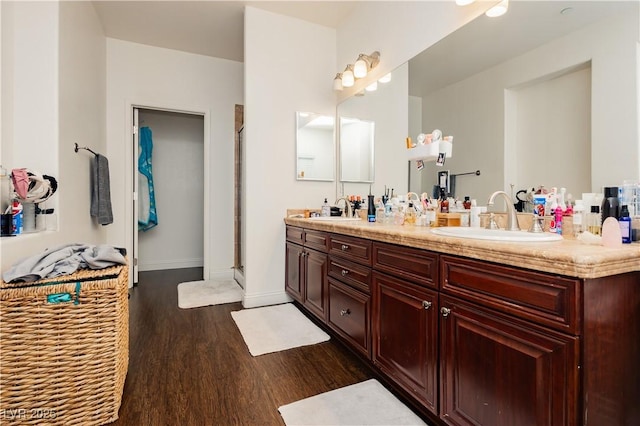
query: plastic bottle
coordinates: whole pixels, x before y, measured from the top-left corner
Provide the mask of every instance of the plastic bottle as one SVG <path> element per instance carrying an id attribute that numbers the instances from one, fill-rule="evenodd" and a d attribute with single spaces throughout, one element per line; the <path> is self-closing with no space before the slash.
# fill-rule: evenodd
<path id="1" fill-rule="evenodd" d="M 600 209 L 598 205 L 594 206 L 591 206 L 591 212 L 588 216 L 588 230 L 591 234 L 596 235 L 601 235 L 601 220 Z"/>
<path id="2" fill-rule="evenodd" d="M 321 216 L 324 217 L 329 217 L 331 213 L 330 206 L 327 200 L 327 198 L 325 198 L 321 208 Z"/>
<path id="3" fill-rule="evenodd" d="M 469 210 L 471 208 L 471 204 L 470 197 L 465 195 L 463 205 L 464 209 Z"/>
<path id="4" fill-rule="evenodd" d="M 440 206 L 440 212 L 443 213 L 449 213 L 449 202 L 446 196 L 446 194 L 444 188 L 442 188 L 440 193 L 441 197 Z"/>
<path id="5" fill-rule="evenodd" d="M 563 210 L 562 210 L 559 205 L 555 210 L 555 232 L 558 234 L 562 235 L 563 231 Z"/>
<path id="6" fill-rule="evenodd" d="M 631 227 L 631 220 L 628 209 L 628 205 L 623 205 L 620 212 L 619 224 L 621 232 L 622 238 L 622 243 L 628 244 L 632 242 Z"/>
<path id="7" fill-rule="evenodd" d="M 574 236 L 577 236 L 583 232 L 583 225 L 584 205 L 582 200 L 577 200 L 574 208 L 573 219 L 573 230 Z"/>
<path id="8" fill-rule="evenodd" d="M 376 222 L 376 208 L 375 204 L 374 197 L 373 195 L 368 195 L 367 208 L 367 216 L 368 222 Z"/>
<path id="9" fill-rule="evenodd" d="M 12 235 L 20 235 L 23 231 L 23 208 L 21 203 L 17 200 L 13 200 L 12 203 L 11 214 L 12 212 Z"/>
<path id="10" fill-rule="evenodd" d="M 609 217 L 613 217 L 617 219 L 620 217 L 620 206 L 618 196 L 618 187 L 604 187 L 604 196 L 600 210 L 601 214 L 601 224 L 604 223 L 604 220 Z"/>

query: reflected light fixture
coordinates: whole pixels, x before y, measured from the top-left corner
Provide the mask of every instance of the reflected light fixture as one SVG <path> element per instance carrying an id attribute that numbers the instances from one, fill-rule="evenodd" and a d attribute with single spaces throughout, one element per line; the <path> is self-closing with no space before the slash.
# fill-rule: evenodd
<path id="1" fill-rule="evenodd" d="M 355 79 L 353 71 L 353 65 L 349 64 L 347 66 L 342 74 L 342 86 L 345 87 L 351 87 L 355 84 Z"/>
<path id="2" fill-rule="evenodd" d="M 498 17 L 503 15 L 507 12 L 509 4 L 509 0 L 501 0 L 500 2 L 485 12 L 485 15 L 489 17 Z"/>
<path id="3" fill-rule="evenodd" d="M 366 92 L 367 91 L 373 91 L 377 90 L 377 81 L 374 81 L 374 82 L 365 87 Z"/>
<path id="4" fill-rule="evenodd" d="M 475 2 L 475 0 L 456 0 L 456 4 L 459 6 L 465 6 L 471 4 Z"/>
<path id="5" fill-rule="evenodd" d="M 336 91 L 342 91 L 343 89 L 342 79 L 342 75 L 341 73 L 337 73 L 336 76 L 333 81 L 333 89 Z"/>
<path id="6" fill-rule="evenodd" d="M 378 65 L 380 56 L 380 54 L 377 50 L 370 54 L 372 55 L 360 54 L 356 62 L 355 63 L 353 72 L 356 78 L 362 78 L 366 76 L 368 72 Z"/>
<path id="7" fill-rule="evenodd" d="M 391 81 L 391 73 L 388 73 L 379 79 L 378 82 L 383 83 L 387 83 Z"/>

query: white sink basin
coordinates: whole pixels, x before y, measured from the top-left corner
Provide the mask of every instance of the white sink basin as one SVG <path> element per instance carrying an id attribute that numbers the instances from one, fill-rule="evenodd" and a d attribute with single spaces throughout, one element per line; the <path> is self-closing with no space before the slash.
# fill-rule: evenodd
<path id="1" fill-rule="evenodd" d="M 433 233 L 438 235 L 471 239 L 486 240 L 514 242 L 539 242 L 558 241 L 563 239 L 561 235 L 547 232 L 543 233 L 532 233 L 525 231 L 519 231 L 497 230 L 481 228 L 461 227 L 439 227 L 432 230 Z"/>
<path id="2" fill-rule="evenodd" d="M 311 220 L 318 221 L 358 221 L 362 220 L 360 218 L 350 217 L 333 216 L 330 216 L 326 217 L 312 217 L 308 218 Z"/>

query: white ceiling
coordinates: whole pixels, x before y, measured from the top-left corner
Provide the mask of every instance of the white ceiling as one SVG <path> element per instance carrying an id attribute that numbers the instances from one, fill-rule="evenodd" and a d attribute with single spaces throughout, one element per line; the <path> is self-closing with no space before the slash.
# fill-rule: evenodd
<path id="1" fill-rule="evenodd" d="M 167 48 L 243 62 L 244 9 L 246 5 L 305 20 L 314 23 L 334 28 L 354 9 L 358 1 L 216 1 L 212 0 L 198 1 L 123 1 L 108 0 L 93 2 L 106 36 L 148 45 Z"/>

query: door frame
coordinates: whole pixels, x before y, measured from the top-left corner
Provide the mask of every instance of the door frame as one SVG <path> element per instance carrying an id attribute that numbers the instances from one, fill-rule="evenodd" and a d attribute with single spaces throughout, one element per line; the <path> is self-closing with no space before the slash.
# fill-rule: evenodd
<path id="1" fill-rule="evenodd" d="M 210 114 L 209 109 L 192 105 L 188 106 L 171 104 L 165 104 L 156 102 L 126 101 L 126 107 L 124 149 L 126 162 L 125 173 L 125 198 L 124 202 L 125 208 L 125 233 L 126 249 L 129 254 L 131 266 L 137 271 L 137 259 L 133 259 L 134 251 L 134 230 L 137 234 L 137 217 L 134 217 L 134 205 L 137 196 L 134 192 L 135 184 L 134 177 L 137 177 L 137 160 L 134 156 L 135 147 L 133 142 L 135 138 L 134 131 L 134 109 L 140 109 L 160 111 L 202 116 L 204 129 L 204 191 L 203 198 L 204 214 L 203 233 L 204 237 L 203 250 L 203 279 L 208 279 L 210 271 L 210 242 L 208 237 L 210 233 L 210 167 L 211 159 Z M 133 287 L 135 273 L 129 273 L 129 287 Z"/>

